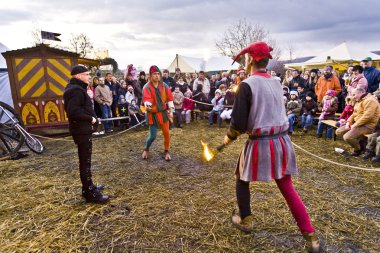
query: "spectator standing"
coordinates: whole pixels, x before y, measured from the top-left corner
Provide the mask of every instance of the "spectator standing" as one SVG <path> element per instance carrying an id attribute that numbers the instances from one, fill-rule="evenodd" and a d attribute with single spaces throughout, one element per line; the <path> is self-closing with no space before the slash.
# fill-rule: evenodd
<path id="1" fill-rule="evenodd" d="M 109 86 L 105 85 L 103 77 L 99 79 L 99 84 L 95 90 L 95 95 L 94 99 L 99 103 L 101 111 L 102 111 L 102 119 L 107 119 L 112 117 L 111 114 L 111 106 L 113 102 L 113 96 Z M 111 127 L 111 121 L 103 121 L 104 128 L 106 132 L 111 132 L 113 131 Z M 117 100 L 116 103 L 117 105 Z"/>
<path id="2" fill-rule="evenodd" d="M 367 80 L 368 84 L 368 92 L 372 93 L 376 91 L 379 87 L 380 77 L 380 71 L 374 67 L 372 65 L 372 58 L 370 57 L 366 57 L 366 58 L 362 60 L 361 64 L 364 69 L 364 73 L 363 73 Z"/>
<path id="3" fill-rule="evenodd" d="M 341 85 L 339 79 L 331 73 L 333 69 L 332 66 L 327 65 L 324 70 L 324 75 L 319 78 L 315 87 L 315 92 L 317 96 L 317 103 L 321 103 L 323 98 L 328 90 L 334 90 L 336 95 L 340 93 L 342 89 L 341 90 Z"/>
<path id="4" fill-rule="evenodd" d="M 197 90 L 196 89 L 200 83 L 201 84 L 203 88 L 202 87 L 202 91 L 208 98 L 208 96 L 210 92 L 210 84 L 209 80 L 205 77 L 205 75 L 204 71 L 200 71 L 199 74 L 198 78 L 194 80 L 193 86 L 193 90 Z"/>

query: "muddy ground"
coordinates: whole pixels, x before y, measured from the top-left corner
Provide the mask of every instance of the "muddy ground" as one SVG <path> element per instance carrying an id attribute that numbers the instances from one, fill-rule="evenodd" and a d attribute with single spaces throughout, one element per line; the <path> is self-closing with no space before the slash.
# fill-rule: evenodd
<path id="1" fill-rule="evenodd" d="M 32 154 L 20 160 L 0 162 L 0 252 L 305 252 L 305 244 L 285 203 L 274 182 L 252 184 L 252 210 L 255 217 L 253 234 L 244 234 L 233 227 L 230 222 L 231 211 L 236 208 L 234 188 L 234 166 L 246 137 L 242 137 L 219 154 L 210 162 L 205 162 L 202 157 L 201 140 L 209 143 L 210 147 L 215 147 L 222 141 L 226 128 L 208 127 L 206 121 L 196 121 L 182 129 L 175 128 L 171 131 L 172 143 L 172 161 L 168 163 L 163 158 L 163 142 L 161 133 L 154 144 L 148 162 L 141 159 L 142 148 L 147 135 L 147 130 L 131 131 L 115 136 L 94 140 L 93 157 L 93 174 L 95 182 L 107 185 L 104 193 L 111 197 L 111 202 L 106 205 L 85 204 L 81 196 L 76 148 L 72 142 L 43 140 L 47 150 L 41 155 Z M 296 149 L 298 163 L 300 170 L 299 176 L 294 177 L 295 186 L 305 203 L 326 252 L 380 252 L 380 172 L 367 172 L 330 164 L 311 157 Z M 374 165 L 357 158 L 348 158 L 334 152 L 334 147 L 349 148 L 341 139 L 335 142 L 316 138 L 313 131 L 307 134 L 298 131 L 292 137 L 293 141 L 307 150 L 337 162 L 370 168 Z"/>

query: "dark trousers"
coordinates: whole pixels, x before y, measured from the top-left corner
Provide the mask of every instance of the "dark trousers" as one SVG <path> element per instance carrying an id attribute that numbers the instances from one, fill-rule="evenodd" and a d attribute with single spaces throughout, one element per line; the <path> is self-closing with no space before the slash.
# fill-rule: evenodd
<path id="1" fill-rule="evenodd" d="M 177 120 L 177 127 L 180 126 L 181 126 L 182 122 L 182 109 L 175 109 L 175 113 Z"/>
<path id="2" fill-rule="evenodd" d="M 73 137 L 74 141 L 77 146 L 78 150 L 79 164 L 80 177 L 82 184 L 82 191 L 87 191 L 92 189 L 93 184 L 92 180 L 91 167 L 92 143 L 92 136 L 91 134 L 88 134 L 84 135 L 73 135 Z"/>

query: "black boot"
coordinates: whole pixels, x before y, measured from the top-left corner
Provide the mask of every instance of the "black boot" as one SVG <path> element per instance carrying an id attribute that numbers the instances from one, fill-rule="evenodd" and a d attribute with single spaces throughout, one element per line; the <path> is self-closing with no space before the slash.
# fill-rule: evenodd
<path id="1" fill-rule="evenodd" d="M 359 142 L 360 148 L 362 152 L 366 151 L 366 147 L 368 142 L 367 143 L 367 139 L 363 139 L 359 140 Z"/>
<path id="2" fill-rule="evenodd" d="M 376 155 L 376 156 L 372 158 L 372 162 L 380 163 L 380 155 Z"/>
<path id="3" fill-rule="evenodd" d="M 109 197 L 105 195 L 102 195 L 102 194 L 96 187 L 92 186 L 90 186 L 88 190 L 83 191 L 82 195 L 86 200 L 86 202 L 91 203 L 96 203 L 103 204 L 109 201 Z"/>
<path id="4" fill-rule="evenodd" d="M 363 156 L 363 160 L 369 160 L 371 158 L 375 156 L 375 152 L 372 151 L 367 149 L 365 155 Z"/>
<path id="5" fill-rule="evenodd" d="M 355 151 L 351 153 L 351 156 L 355 156 L 356 157 L 361 155 L 362 154 L 362 150 L 353 150 Z"/>

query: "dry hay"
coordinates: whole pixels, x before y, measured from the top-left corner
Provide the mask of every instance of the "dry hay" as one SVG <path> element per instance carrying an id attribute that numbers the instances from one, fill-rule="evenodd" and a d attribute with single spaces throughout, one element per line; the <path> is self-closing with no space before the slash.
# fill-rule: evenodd
<path id="1" fill-rule="evenodd" d="M 233 169 L 245 137 L 228 147 L 211 162 L 206 164 L 201 157 L 201 139 L 215 147 L 222 139 L 226 129 L 206 127 L 207 122 L 194 122 L 184 129 L 172 129 L 172 162 L 168 163 L 162 159 L 162 138 L 160 134 L 153 147 L 149 161 L 141 160 L 142 147 L 146 137 L 147 131 L 129 132 L 118 136 L 94 141 L 93 170 L 95 181 L 106 185 L 105 193 L 111 196 L 111 203 L 107 205 L 85 204 L 80 195 L 80 185 L 75 145 L 65 142 L 45 141 L 46 151 L 43 155 L 30 154 L 27 158 L 16 161 L 4 161 L 0 163 L 0 252 L 180 252 L 304 252 L 304 242 L 284 201 L 274 183 L 252 183 L 252 210 L 255 217 L 255 229 L 253 234 L 247 235 L 235 229 L 230 222 L 230 215 L 235 206 L 234 180 Z M 308 208 L 312 221 L 319 233 L 326 252 L 380 252 L 380 173 L 370 173 L 331 165 L 308 157 L 297 149 L 297 157 L 301 175 L 294 178 L 295 185 Z M 346 158 L 334 152 L 334 147 L 348 147 L 341 141 L 334 142 L 315 138 L 312 133 L 306 134 L 297 132 L 291 139 L 308 150 L 337 161 L 347 163 Z M 349 163 L 353 165 L 372 166 L 356 158 L 350 158 Z"/>

